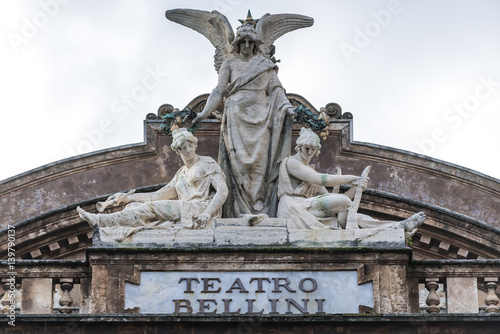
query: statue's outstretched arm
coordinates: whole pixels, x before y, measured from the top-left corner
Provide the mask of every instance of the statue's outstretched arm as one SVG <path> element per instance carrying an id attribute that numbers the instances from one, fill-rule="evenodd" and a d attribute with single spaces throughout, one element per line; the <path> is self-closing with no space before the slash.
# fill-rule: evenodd
<path id="1" fill-rule="evenodd" d="M 168 200 L 173 199 L 177 197 L 177 193 L 175 189 L 175 185 L 177 182 L 177 176 L 166 185 L 160 189 L 154 192 L 150 193 L 151 196 L 153 201 L 158 200 Z"/>
<path id="2" fill-rule="evenodd" d="M 163 200 L 167 200 L 172 199 L 178 197 L 175 189 L 176 177 L 169 182 L 169 183 L 160 189 L 154 192 L 146 193 L 135 193 L 130 195 L 126 197 L 126 202 L 145 202 Z"/>
<path id="3" fill-rule="evenodd" d="M 319 173 L 295 159 L 287 159 L 287 169 L 288 173 L 292 175 L 296 178 L 303 181 L 327 187 L 332 187 L 343 184 L 349 184 L 355 181 L 360 177 L 352 175 L 335 175 Z"/>

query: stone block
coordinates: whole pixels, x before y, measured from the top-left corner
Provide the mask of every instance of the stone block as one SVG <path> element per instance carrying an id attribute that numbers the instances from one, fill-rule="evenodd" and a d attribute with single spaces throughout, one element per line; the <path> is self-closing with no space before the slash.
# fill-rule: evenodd
<path id="1" fill-rule="evenodd" d="M 171 230 L 161 229 L 149 229 L 140 231 L 128 237 L 121 242 L 118 242 L 102 231 L 99 234 L 99 238 L 95 238 L 93 242 L 94 247 L 105 246 L 110 246 L 108 245 L 123 247 L 135 247 L 143 245 L 147 245 L 149 247 L 173 247 L 174 245 L 207 244 L 214 243 L 214 227 L 211 228 L 191 230 L 187 229 Z"/>
<path id="2" fill-rule="evenodd" d="M 208 244 L 214 242 L 214 228 L 211 229 L 196 229 L 194 230 L 182 229 L 177 232 L 174 237 L 174 244 Z"/>
<path id="3" fill-rule="evenodd" d="M 276 227 L 254 226 L 218 226 L 215 231 L 215 241 L 217 245 L 236 245 L 240 246 L 249 245 L 285 245 L 287 242 L 287 231 L 286 227 Z"/>
<path id="4" fill-rule="evenodd" d="M 72 249 L 78 248 L 79 240 L 77 236 L 72 236 L 67 239 L 69 248 Z"/>
<path id="5" fill-rule="evenodd" d="M 248 219 L 238 218 L 224 218 L 222 219 L 216 219 L 215 225 L 218 227 L 221 226 L 234 226 L 249 227 Z M 255 227 L 286 227 L 288 221 L 284 218 L 267 218 L 256 224 Z"/>
<path id="6" fill-rule="evenodd" d="M 36 249 L 32 251 L 31 250 L 30 254 L 33 260 L 34 259 L 40 259 L 42 258 L 42 254 L 40 250 L 41 249 Z"/>
<path id="7" fill-rule="evenodd" d="M 444 242 L 446 241 L 441 241 L 438 247 L 438 252 L 442 254 L 448 254 L 449 252 L 450 247 L 450 243 Z"/>
<path id="8" fill-rule="evenodd" d="M 466 259 L 469 254 L 469 251 L 465 249 L 461 248 L 457 251 L 457 258 L 462 259 Z"/>
<path id="9" fill-rule="evenodd" d="M 52 314 L 53 296 L 53 283 L 51 278 L 24 278 L 22 281 L 22 292 L 21 313 L 28 314 Z"/>
<path id="10" fill-rule="evenodd" d="M 99 234 L 100 240 L 94 240 L 94 244 L 99 243 L 103 243 L 117 245 L 121 247 L 137 247 L 137 245 L 148 244 L 155 244 L 165 246 L 173 246 L 175 234 L 170 231 L 159 229 L 146 229 L 148 230 L 143 230 L 125 238 L 122 242 L 118 242 L 106 234 L 101 231 Z"/>
<path id="11" fill-rule="evenodd" d="M 477 277 L 447 277 L 447 313 L 479 313 Z"/>
<path id="12" fill-rule="evenodd" d="M 61 248 L 58 242 L 55 242 L 48 245 L 50 252 L 54 253 L 58 253 L 60 252 L 60 248 Z"/>
<path id="13" fill-rule="evenodd" d="M 404 233 L 404 229 L 363 229 L 341 230 L 305 230 L 299 229 L 291 230 L 290 228 L 288 235 L 289 241 L 291 245 L 306 247 L 310 246 L 331 247 L 405 247 Z"/>
<path id="14" fill-rule="evenodd" d="M 420 244 L 424 246 L 429 247 L 431 242 L 431 238 L 429 236 L 423 235 L 422 235 L 419 240 Z"/>

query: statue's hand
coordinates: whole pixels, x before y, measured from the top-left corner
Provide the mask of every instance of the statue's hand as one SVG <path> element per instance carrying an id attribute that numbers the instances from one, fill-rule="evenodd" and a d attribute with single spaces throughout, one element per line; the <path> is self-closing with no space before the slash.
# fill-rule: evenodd
<path id="1" fill-rule="evenodd" d="M 365 190 L 367 187 L 369 178 L 367 177 L 360 177 L 355 181 L 352 183 L 360 187 L 361 187 L 362 190 Z"/>
<path id="2" fill-rule="evenodd" d="M 209 215 L 205 214 L 202 213 L 196 220 L 195 222 L 198 226 L 196 227 L 201 229 L 204 228 L 207 222 L 209 221 L 210 217 Z"/>
<path id="3" fill-rule="evenodd" d="M 205 109 L 203 111 L 197 114 L 197 115 L 192 121 L 193 124 L 206 118 L 212 113 L 210 112 Z"/>
<path id="4" fill-rule="evenodd" d="M 135 192 L 135 189 L 133 189 L 126 193 L 116 193 L 108 197 L 107 201 L 113 201 L 117 204 L 122 203 L 127 203 L 131 201 L 127 197 Z"/>
<path id="5" fill-rule="evenodd" d="M 124 193 L 116 193 L 108 197 L 106 201 L 112 201 L 119 202 L 121 198 L 122 199 L 126 194 Z"/>
<path id="6" fill-rule="evenodd" d="M 290 106 L 287 110 L 287 114 L 293 118 L 296 118 L 297 116 L 297 112 L 296 114 L 295 108 L 291 107 Z"/>

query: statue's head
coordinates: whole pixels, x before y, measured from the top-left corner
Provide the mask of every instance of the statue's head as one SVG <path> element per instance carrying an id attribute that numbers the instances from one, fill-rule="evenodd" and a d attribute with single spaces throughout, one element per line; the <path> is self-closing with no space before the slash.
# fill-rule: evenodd
<path id="1" fill-rule="evenodd" d="M 320 139 L 317 134 L 313 132 L 310 128 L 305 128 L 303 127 L 300 132 L 299 138 L 297 140 L 295 149 L 297 152 L 301 150 L 299 149 L 304 146 L 312 147 L 316 147 L 318 150 L 316 154 L 317 157 L 320 153 L 320 147 L 321 149 Z"/>
<path id="2" fill-rule="evenodd" d="M 236 54 L 240 53 L 240 43 L 247 37 L 255 43 L 253 51 L 254 54 L 261 52 L 260 47 L 263 43 L 262 39 L 258 35 L 256 30 L 253 26 L 249 25 L 241 25 L 237 30 L 236 36 L 231 46 L 232 46 L 231 53 L 236 53 Z"/>
<path id="3" fill-rule="evenodd" d="M 198 140 L 191 132 L 190 132 L 185 128 L 180 128 L 173 131 L 172 132 L 172 142 L 171 146 L 172 150 L 178 153 L 179 148 L 187 141 L 192 142 L 196 147 Z"/>

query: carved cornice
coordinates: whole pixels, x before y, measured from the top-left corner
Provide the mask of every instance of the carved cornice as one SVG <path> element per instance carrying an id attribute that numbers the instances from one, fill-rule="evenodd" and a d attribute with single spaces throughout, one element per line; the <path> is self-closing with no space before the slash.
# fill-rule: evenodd
<path id="1" fill-rule="evenodd" d="M 126 145 L 115 148 L 106 149 L 62 160 L 46 165 L 40 167 L 7 179 L 0 181 L 0 193 L 2 196 L 7 195 L 11 192 L 25 189 L 38 184 L 42 184 L 65 176 L 77 174 L 87 170 L 109 166 L 126 161 L 140 160 L 150 156 L 156 155 L 155 151 L 148 144 L 136 144 L 132 145 Z"/>
<path id="2" fill-rule="evenodd" d="M 416 171 L 423 172 L 429 175 L 441 178 L 445 178 L 466 184 L 471 187 L 485 191 L 492 195 L 500 198 L 500 180 L 464 167 L 440 160 L 412 152 L 385 146 L 362 142 L 357 142 L 352 140 L 352 129 L 344 129 L 343 132 L 341 150 L 338 154 L 355 158 L 365 158 L 370 157 L 370 160 L 386 163 L 403 168 L 410 168 Z M 351 128 L 352 122 L 344 123 L 346 127 Z"/>

